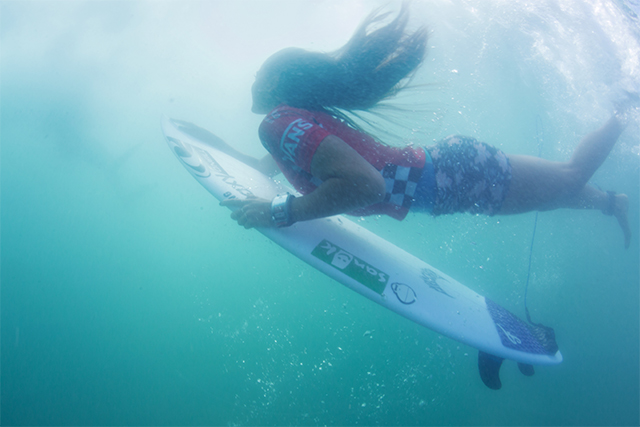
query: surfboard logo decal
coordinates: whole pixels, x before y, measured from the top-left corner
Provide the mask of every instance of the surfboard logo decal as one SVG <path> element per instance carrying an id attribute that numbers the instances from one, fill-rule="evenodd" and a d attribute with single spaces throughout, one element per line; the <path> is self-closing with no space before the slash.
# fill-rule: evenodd
<path id="1" fill-rule="evenodd" d="M 391 288 L 400 302 L 404 304 L 409 305 L 415 302 L 417 298 L 415 291 L 409 286 L 405 284 L 396 282 L 391 284 Z"/>
<path id="2" fill-rule="evenodd" d="M 382 295 L 390 277 L 385 273 L 345 250 L 325 239 L 312 250 L 311 255 L 329 265 L 340 271 L 349 277 L 377 293 Z"/>
<path id="3" fill-rule="evenodd" d="M 500 324 L 496 323 L 496 324 L 503 332 L 507 339 L 513 343 L 513 344 L 518 345 L 522 344 L 522 340 L 515 335 L 508 331 Z"/>
<path id="4" fill-rule="evenodd" d="M 196 151 L 200 157 L 204 160 L 208 167 L 214 171 L 214 175 L 235 190 L 242 195 L 246 197 L 254 196 L 253 192 L 238 182 L 236 178 L 228 173 L 217 161 L 207 152 L 196 148 Z"/>
<path id="5" fill-rule="evenodd" d="M 430 288 L 451 298 L 455 298 L 442 289 L 437 282 L 438 279 L 443 279 L 441 280 L 448 281 L 434 271 L 426 268 L 425 267 L 422 271 L 422 279 Z"/>
<path id="6" fill-rule="evenodd" d="M 213 175 L 229 186 L 240 194 L 246 197 L 254 196 L 248 188 L 237 182 L 236 178 L 229 174 L 208 152 L 181 141 L 179 139 L 166 136 L 167 140 L 172 143 L 173 151 L 186 168 L 195 176 L 202 179 L 207 179 Z"/>
<path id="7" fill-rule="evenodd" d="M 558 349 L 547 349 L 544 344 L 536 334 L 532 327 L 527 324 L 508 311 L 491 300 L 485 297 L 485 302 L 490 315 L 494 323 L 496 331 L 504 347 L 513 349 L 531 354 L 554 354 Z"/>
<path id="8" fill-rule="evenodd" d="M 173 144 L 172 147 L 174 152 L 183 165 L 195 176 L 202 178 L 208 178 L 211 174 L 211 173 L 202 162 L 199 156 L 194 156 L 193 147 L 175 138 L 167 137 L 167 140 Z"/>

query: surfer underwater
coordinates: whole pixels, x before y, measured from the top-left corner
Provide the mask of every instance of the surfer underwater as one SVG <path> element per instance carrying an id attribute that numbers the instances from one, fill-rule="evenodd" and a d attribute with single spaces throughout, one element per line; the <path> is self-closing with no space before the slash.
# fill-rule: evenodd
<path id="1" fill-rule="evenodd" d="M 505 154 L 501 150 L 470 137 L 450 136 L 431 146 L 412 145 L 400 147 L 387 145 L 361 129 L 345 114 L 369 110 L 404 89 L 426 56 L 427 31 L 423 27 L 409 33 L 406 28 L 409 16 L 407 5 L 403 4 L 398 16 L 385 25 L 379 23 L 390 14 L 376 11 L 367 17 L 347 43 L 340 50 L 330 53 L 313 52 L 297 48 L 286 48 L 269 57 L 257 73 L 252 89 L 253 113 L 267 114 L 259 129 L 260 140 L 270 154 L 259 160 L 243 154 L 219 140 L 220 149 L 271 176 L 281 172 L 302 196 L 278 195 L 272 200 L 252 198 L 246 200 L 230 199 L 220 204 L 233 208 L 232 218 L 245 228 L 262 227 L 286 227 L 298 222 L 345 213 L 360 216 L 385 214 L 401 221 L 409 211 L 428 213 L 435 216 L 460 212 L 493 215 L 506 215 L 563 208 L 580 209 L 597 209 L 616 218 L 623 232 L 625 249 L 629 247 L 631 235 L 627 217 L 628 201 L 627 195 L 601 191 L 587 183 L 604 161 L 627 124 L 629 111 L 638 105 L 638 94 L 626 93 L 610 119 L 601 128 L 582 138 L 568 162 L 556 162 L 530 156 Z"/>

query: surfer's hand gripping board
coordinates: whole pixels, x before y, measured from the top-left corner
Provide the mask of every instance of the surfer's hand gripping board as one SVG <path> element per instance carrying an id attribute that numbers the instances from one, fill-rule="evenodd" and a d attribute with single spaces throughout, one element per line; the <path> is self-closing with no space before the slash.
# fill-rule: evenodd
<path id="1" fill-rule="evenodd" d="M 231 218 L 247 229 L 261 227 L 276 227 L 271 215 L 271 203 L 269 200 L 253 197 L 249 197 L 243 200 L 239 199 L 228 199 L 220 202 L 220 206 L 227 206 L 233 210 Z"/>

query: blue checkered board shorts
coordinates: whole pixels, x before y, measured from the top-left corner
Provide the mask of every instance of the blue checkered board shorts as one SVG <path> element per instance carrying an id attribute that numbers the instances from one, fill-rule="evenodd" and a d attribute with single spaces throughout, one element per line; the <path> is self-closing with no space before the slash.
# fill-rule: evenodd
<path id="1" fill-rule="evenodd" d="M 447 137 L 435 145 L 426 148 L 430 155 L 434 166 L 433 170 L 435 175 L 436 193 L 435 202 L 431 214 L 436 215 L 449 214 L 459 212 L 493 215 L 499 212 L 509 188 L 511 180 L 511 166 L 507 157 L 501 150 L 470 137 L 456 136 Z"/>

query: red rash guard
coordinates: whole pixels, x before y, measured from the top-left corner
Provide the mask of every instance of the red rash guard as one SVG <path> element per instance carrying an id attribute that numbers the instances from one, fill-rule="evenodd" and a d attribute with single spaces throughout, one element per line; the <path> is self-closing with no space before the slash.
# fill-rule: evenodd
<path id="1" fill-rule="evenodd" d="M 369 135 L 357 130 L 340 120 L 326 113 L 309 111 L 281 105 L 266 116 L 259 129 L 259 136 L 265 148 L 270 152 L 288 181 L 303 195 L 313 192 L 321 182 L 318 178 L 312 176 L 310 170 L 312 159 L 318 146 L 329 134 L 338 137 L 354 149 L 384 176 L 386 186 L 385 201 L 348 213 L 357 216 L 384 214 L 400 220 L 406 216 L 413 200 L 416 187 L 425 164 L 425 150 L 420 147 L 393 147 L 382 144 Z"/>

